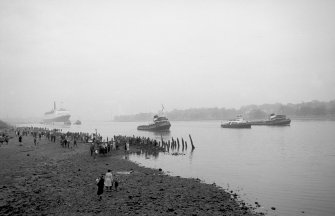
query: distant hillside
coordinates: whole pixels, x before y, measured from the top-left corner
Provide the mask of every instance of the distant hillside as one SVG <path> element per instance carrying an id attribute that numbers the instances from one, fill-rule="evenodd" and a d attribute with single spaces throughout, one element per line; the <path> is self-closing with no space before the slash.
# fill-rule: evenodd
<path id="1" fill-rule="evenodd" d="M 168 118 L 173 121 L 181 121 L 204 120 L 225 120 L 233 118 L 239 114 L 243 114 L 245 118 L 249 120 L 258 119 L 262 119 L 267 118 L 269 114 L 274 113 L 280 114 L 284 114 L 291 118 L 300 119 L 335 119 L 335 100 L 327 102 L 314 101 L 295 104 L 288 104 L 284 105 L 279 103 L 274 104 L 252 105 L 244 106 L 239 109 L 213 108 L 195 108 L 183 110 L 176 110 L 176 109 L 166 113 Z M 122 122 L 127 121 L 151 121 L 153 117 L 154 113 L 142 113 L 134 115 L 122 115 L 114 117 L 114 121 L 118 121 Z"/>
<path id="2" fill-rule="evenodd" d="M 10 126 L 10 125 L 1 120 L 0 121 L 0 130 L 3 129 L 9 128 Z"/>

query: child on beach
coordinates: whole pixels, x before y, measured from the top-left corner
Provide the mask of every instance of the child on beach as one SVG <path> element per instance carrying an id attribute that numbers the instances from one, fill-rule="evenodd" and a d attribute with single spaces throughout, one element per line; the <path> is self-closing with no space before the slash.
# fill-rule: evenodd
<path id="1" fill-rule="evenodd" d="M 117 191 L 118 190 L 119 182 L 117 178 L 114 179 L 114 183 L 115 191 Z"/>
<path id="2" fill-rule="evenodd" d="M 102 174 L 100 178 L 97 179 L 97 183 L 98 189 L 97 193 L 99 201 L 102 200 L 102 196 L 104 187 L 104 175 Z"/>
<path id="3" fill-rule="evenodd" d="M 97 155 L 98 155 L 99 152 L 98 149 L 95 149 L 94 154 L 93 155 L 95 161 Z"/>
<path id="4" fill-rule="evenodd" d="M 108 171 L 105 175 L 105 179 L 104 184 L 106 188 L 106 191 L 112 191 L 113 175 L 110 169 L 108 169 Z"/>

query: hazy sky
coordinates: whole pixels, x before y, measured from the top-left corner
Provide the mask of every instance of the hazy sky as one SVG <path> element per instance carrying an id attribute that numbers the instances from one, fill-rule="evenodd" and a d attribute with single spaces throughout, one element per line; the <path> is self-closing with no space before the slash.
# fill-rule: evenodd
<path id="1" fill-rule="evenodd" d="M 274 1 L 240 0 L 174 0 L 105 0 L 0 0 L 0 117 L 40 117 L 53 106 L 53 101 L 63 102 L 63 106 L 71 111 L 74 119 L 110 119 L 112 115 L 158 111 L 163 103 L 167 110 L 197 107 L 233 107 L 238 108 L 243 105 L 281 102 L 282 103 L 298 103 L 315 99 L 325 101 L 335 99 L 335 0 L 280 0 Z"/>

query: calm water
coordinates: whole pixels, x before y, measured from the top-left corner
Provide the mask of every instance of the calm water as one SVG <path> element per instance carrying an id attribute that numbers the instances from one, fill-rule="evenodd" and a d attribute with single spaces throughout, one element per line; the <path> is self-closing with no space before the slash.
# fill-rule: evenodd
<path id="1" fill-rule="evenodd" d="M 186 177 L 197 177 L 208 183 L 215 183 L 219 186 L 237 191 L 241 198 L 251 204 L 257 201 L 262 205 L 261 211 L 266 212 L 270 215 L 316 215 L 331 216 L 335 215 L 335 121 L 293 121 L 290 126 L 282 127 L 254 126 L 250 129 L 226 129 L 220 128 L 220 121 L 211 121 L 207 122 L 172 122 L 171 132 L 162 136 L 165 140 L 178 137 L 182 137 L 189 142 L 188 134 L 191 134 L 196 148 L 192 153 L 189 147 L 185 155 L 177 156 L 162 153 L 155 157 L 136 155 L 131 155 L 129 159 L 148 167 L 161 168 L 171 174 Z M 81 126 L 72 125 L 64 130 L 94 132 L 94 128 L 105 137 L 119 134 L 126 135 L 137 135 L 160 139 L 160 134 L 149 132 L 137 131 L 136 127 L 139 123 L 84 122 Z M 271 207 L 277 207 L 274 212 Z"/>

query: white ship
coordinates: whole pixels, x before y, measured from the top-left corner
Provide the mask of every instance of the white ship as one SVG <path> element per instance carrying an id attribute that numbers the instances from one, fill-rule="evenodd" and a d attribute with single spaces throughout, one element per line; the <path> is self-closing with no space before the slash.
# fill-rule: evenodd
<path id="1" fill-rule="evenodd" d="M 65 123 L 70 122 L 69 118 L 71 117 L 70 112 L 67 110 L 63 108 L 58 109 L 56 108 L 56 104 L 54 101 L 54 106 L 53 110 L 50 111 L 45 113 L 44 115 L 43 122 L 46 123 L 62 122 Z"/>

